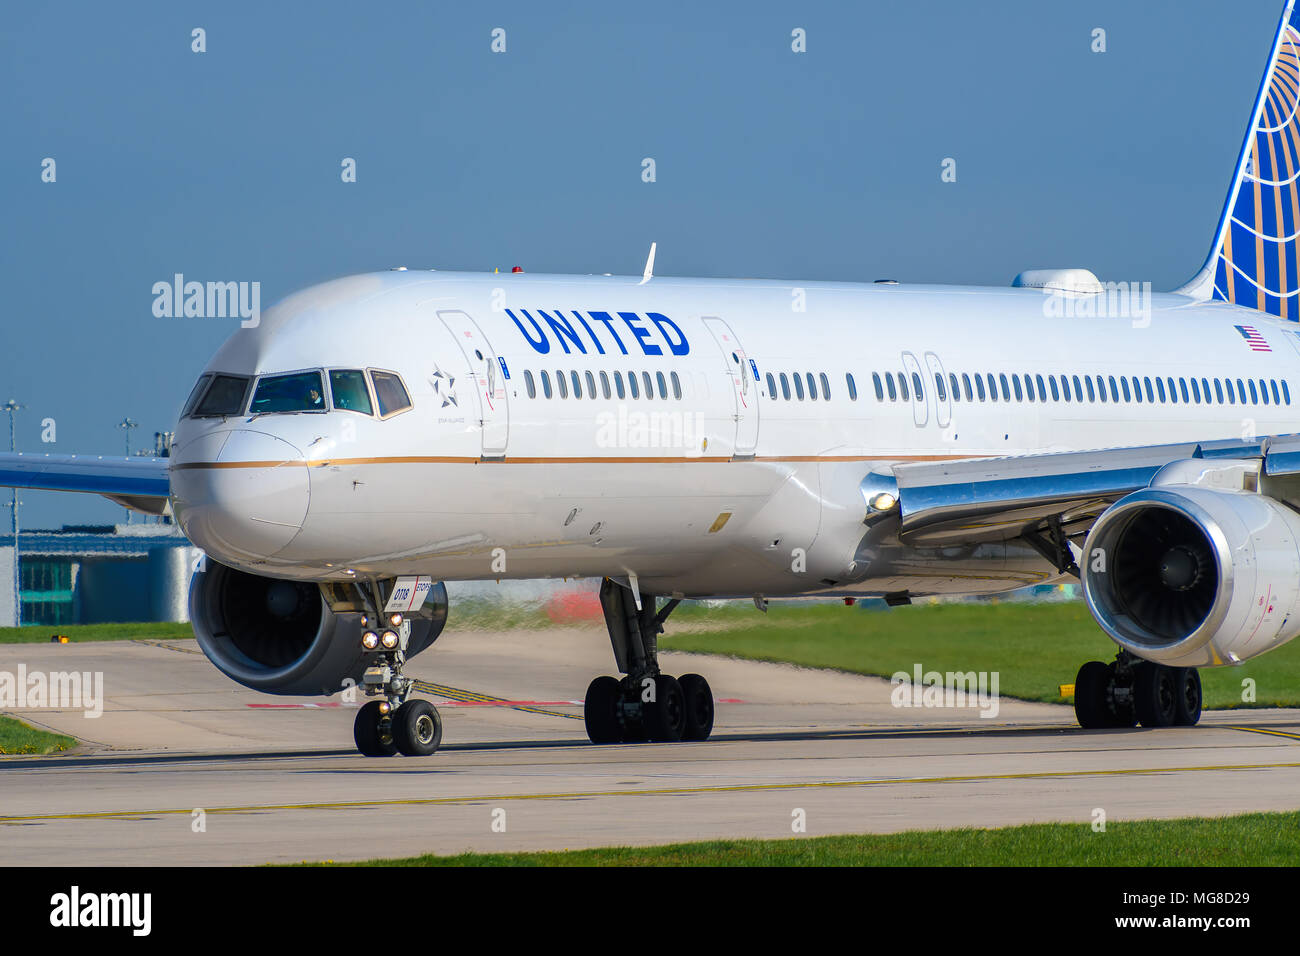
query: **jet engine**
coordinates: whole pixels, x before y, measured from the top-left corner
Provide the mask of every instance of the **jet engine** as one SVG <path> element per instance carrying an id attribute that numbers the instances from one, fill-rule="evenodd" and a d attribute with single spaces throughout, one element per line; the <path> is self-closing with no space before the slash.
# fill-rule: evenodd
<path id="1" fill-rule="evenodd" d="M 1114 503 L 1092 526 L 1081 561 L 1085 600 L 1096 621 L 1120 646 L 1145 659 L 1176 667 L 1197 667 L 1239 663 L 1283 644 L 1300 632 L 1300 515 L 1279 500 L 1246 491 L 1225 491 L 1193 486 L 1167 486 L 1142 489 Z"/>
<path id="2" fill-rule="evenodd" d="M 222 565 L 208 558 L 192 578 L 189 602 L 190 618 L 201 649 L 217 668 L 236 682 L 260 692 L 279 695 L 331 695 L 342 689 L 347 679 L 360 684 L 367 653 L 361 645 L 361 613 L 334 613 L 327 605 L 317 584 L 268 578 Z M 408 617 L 412 628 L 406 655 L 408 659 L 428 648 L 438 637 L 446 621 L 447 601 L 445 585 L 436 583 L 419 614 Z"/>

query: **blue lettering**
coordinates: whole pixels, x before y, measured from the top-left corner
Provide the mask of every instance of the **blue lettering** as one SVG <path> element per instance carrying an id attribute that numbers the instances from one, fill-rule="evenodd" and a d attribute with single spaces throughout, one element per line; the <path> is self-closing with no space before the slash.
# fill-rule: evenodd
<path id="1" fill-rule="evenodd" d="M 536 340 L 531 336 L 511 310 L 507 309 L 506 311 L 530 345 L 540 354 L 547 354 L 550 350 L 550 343 L 536 321 L 532 318 L 526 310 L 519 310 L 533 327 L 537 334 Z"/>
<path id="2" fill-rule="evenodd" d="M 592 330 L 580 312 L 576 310 L 572 312 L 576 319 L 580 322 L 595 346 L 599 354 L 605 354 L 605 350 Z"/>
<path id="3" fill-rule="evenodd" d="M 575 345 L 582 354 L 586 354 L 586 350 L 573 328 L 563 317 L 558 310 L 554 319 L 546 312 L 542 310 L 538 310 L 540 316 L 551 328 L 556 335 L 557 340 L 567 354 L 571 352 L 568 344 L 563 340 L 567 337 Z"/>
<path id="4" fill-rule="evenodd" d="M 612 318 L 609 313 L 600 311 L 594 311 L 588 313 L 592 319 L 604 323 L 610 333 L 619 347 L 622 354 L 627 355 L 628 351 L 624 346 L 613 326 Z"/>
<path id="5" fill-rule="evenodd" d="M 640 321 L 640 317 L 635 313 L 629 312 L 618 312 L 619 316 L 623 319 L 627 326 L 637 337 L 644 354 L 649 355 L 663 355 L 662 349 L 658 346 L 648 342 L 650 334 L 648 330 L 636 324 Z"/>
<path id="6" fill-rule="evenodd" d="M 649 318 L 657 327 L 674 355 L 684 355 L 689 354 L 690 348 L 684 333 L 671 319 L 659 313 L 651 312 L 647 314 Z M 665 325 L 669 327 L 675 332 L 677 341 L 673 342 L 673 337 L 669 335 Z"/>

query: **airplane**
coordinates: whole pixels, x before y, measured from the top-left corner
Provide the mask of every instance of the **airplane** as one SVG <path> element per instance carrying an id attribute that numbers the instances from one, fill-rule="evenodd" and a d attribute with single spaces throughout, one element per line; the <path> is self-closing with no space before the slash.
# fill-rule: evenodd
<path id="1" fill-rule="evenodd" d="M 683 599 L 882 598 L 891 606 L 934 595 L 981 595 L 1078 578 L 1090 613 L 1119 648 L 1113 662 L 1085 662 L 1076 676 L 1074 710 L 1082 728 L 1194 726 L 1202 711 L 1199 668 L 1240 664 L 1300 634 L 1300 437 L 1291 433 L 1300 403 L 1300 24 L 1287 0 L 1205 265 L 1184 287 L 1158 295 L 1077 269 L 1027 269 L 1007 287 L 670 278 L 653 275 L 654 246 L 642 276 L 487 274 L 399 269 L 340 278 L 291 295 L 233 334 L 210 360 L 181 411 L 169 459 L 118 459 L 13 454 L 0 456 L 0 485 L 98 493 L 148 514 L 170 514 L 205 557 L 192 578 L 189 611 L 202 652 L 233 681 L 272 695 L 331 695 L 355 685 L 369 698 L 355 716 L 354 744 L 366 756 L 430 756 L 442 740 L 440 716 L 404 673 L 405 663 L 434 644 L 447 619 L 446 581 L 595 577 L 619 677 L 597 676 L 586 690 L 583 720 L 594 744 L 708 739 L 715 705 L 706 677 L 661 672 L 657 636 Z"/>

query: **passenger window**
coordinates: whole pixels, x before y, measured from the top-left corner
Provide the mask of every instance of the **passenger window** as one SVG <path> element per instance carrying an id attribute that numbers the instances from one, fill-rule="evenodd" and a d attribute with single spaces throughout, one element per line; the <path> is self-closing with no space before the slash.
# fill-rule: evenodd
<path id="1" fill-rule="evenodd" d="M 1122 387 L 1123 399 L 1125 403 L 1130 403 L 1132 400 L 1128 381 L 1126 378 L 1120 377 L 1120 383 Z"/>
<path id="2" fill-rule="evenodd" d="M 886 372 L 885 378 L 885 382 L 888 387 L 888 394 L 891 402 L 897 400 L 897 392 L 893 376 Z"/>
<path id="3" fill-rule="evenodd" d="M 1136 402 L 1141 403 L 1143 399 L 1141 384 L 1137 376 L 1132 376 L 1132 386 L 1133 392 Z"/>
<path id="4" fill-rule="evenodd" d="M 1258 404 L 1259 401 L 1254 380 L 1250 380 L 1248 381 L 1251 400 L 1251 404 Z"/>
<path id="5" fill-rule="evenodd" d="M 799 373 L 792 373 L 793 382 L 796 396 L 799 401 L 803 401 L 805 396 L 804 393 L 803 382 Z"/>
<path id="6" fill-rule="evenodd" d="M 943 376 L 935 372 L 934 376 L 936 387 L 936 393 L 939 401 L 947 401 L 947 394 Z"/>
<path id="7" fill-rule="evenodd" d="M 997 402 L 999 397 L 998 394 L 996 381 L 992 373 L 986 373 L 986 377 L 988 389 L 989 398 L 991 402 Z"/>
<path id="8" fill-rule="evenodd" d="M 1101 375 L 1097 375 L 1096 378 L 1097 391 L 1101 402 L 1105 403 L 1107 400 L 1106 383 Z"/>
<path id="9" fill-rule="evenodd" d="M 872 375 L 873 385 L 877 400 L 882 402 L 884 399 L 884 392 L 879 374 L 873 372 Z"/>
<path id="10" fill-rule="evenodd" d="M 1117 403 L 1120 399 L 1119 390 L 1114 376 L 1109 376 L 1108 381 L 1112 401 Z"/>
<path id="11" fill-rule="evenodd" d="M 211 417 L 240 415 L 243 411 L 250 379 L 246 377 L 217 374 L 212 377 L 209 387 L 193 412 L 193 417 Z"/>
<path id="12" fill-rule="evenodd" d="M 823 399 L 830 400 L 830 395 L 829 382 L 826 374 L 824 372 L 819 374 L 819 379 L 821 386 Z"/>
<path id="13" fill-rule="evenodd" d="M 782 395 L 785 401 L 790 401 L 791 395 L 788 378 L 786 373 L 780 373 L 780 379 Z"/>
<path id="14" fill-rule="evenodd" d="M 680 380 L 677 373 L 674 371 L 670 373 L 670 378 L 672 385 L 675 400 L 681 400 L 683 396 Z M 771 377 L 769 373 L 768 378 L 770 385 Z"/>
<path id="15" fill-rule="evenodd" d="M 1076 401 L 1081 402 L 1084 400 L 1084 391 L 1081 385 L 1079 376 L 1075 375 L 1073 378 L 1074 395 Z"/>
<path id="16" fill-rule="evenodd" d="M 626 396 L 622 373 L 618 371 L 614 373 L 614 383 L 618 400 L 624 400 Z"/>
<path id="17" fill-rule="evenodd" d="M 599 374 L 603 398 L 609 401 L 612 396 L 609 378 L 606 372 L 602 370 Z"/>
<path id="18" fill-rule="evenodd" d="M 776 383 L 773 374 L 769 372 L 770 373 L 766 373 L 766 379 L 769 396 L 773 400 L 777 399 Z"/>
<path id="19" fill-rule="evenodd" d="M 587 386 L 587 393 L 589 398 L 593 400 L 597 399 L 597 394 L 594 376 L 590 370 L 584 373 Z"/>
<path id="20" fill-rule="evenodd" d="M 661 372 L 656 372 L 656 383 L 657 381 L 659 395 L 662 400 L 667 400 L 668 394 L 665 375 Z"/>
<path id="21" fill-rule="evenodd" d="M 1144 378 L 1144 382 L 1146 398 L 1148 403 L 1154 403 L 1155 398 L 1152 387 L 1151 379 L 1149 378 Z M 1163 396 L 1161 400 L 1163 401 Z"/>
<path id="22" fill-rule="evenodd" d="M 1071 394 L 1068 377 L 1063 374 L 1059 376 L 1063 398 L 1067 402 L 1071 402 Z"/>
<path id="23" fill-rule="evenodd" d="M 264 377 L 259 379 L 250 408 L 250 415 L 270 413 L 284 413 L 325 410 L 324 392 L 320 373 L 314 371 Z"/>
<path id="24" fill-rule="evenodd" d="M 1224 404 L 1224 394 L 1221 380 L 1216 378 L 1214 382 L 1216 400 L 1218 404 Z"/>
<path id="25" fill-rule="evenodd" d="M 1210 393 L 1210 387 L 1207 379 L 1203 377 L 1201 380 L 1202 391 L 1204 396 L 1204 400 L 1207 404 L 1211 402 Z"/>
<path id="26" fill-rule="evenodd" d="M 1180 377 L 1179 381 L 1179 390 L 1183 403 L 1189 403 L 1190 399 L 1186 380 Z"/>
<path id="27" fill-rule="evenodd" d="M 1198 382 L 1194 377 L 1190 381 L 1192 396 L 1195 403 L 1201 403 L 1201 396 Z"/>
<path id="28" fill-rule="evenodd" d="M 1166 398 L 1164 384 L 1163 380 L 1157 377 L 1155 381 L 1160 403 L 1166 403 Z"/>
<path id="29" fill-rule="evenodd" d="M 954 401 L 960 401 L 961 397 L 960 387 L 956 373 L 949 373 L 949 379 L 951 394 Z"/>
<path id="30" fill-rule="evenodd" d="M 1047 392 L 1042 375 L 1036 375 L 1036 383 L 1039 397 L 1041 401 L 1047 401 Z"/>
<path id="31" fill-rule="evenodd" d="M 1178 400 L 1178 395 L 1174 381 L 1171 377 L 1167 377 L 1166 380 L 1169 399 L 1170 403 L 1177 404 Z"/>
<path id="32" fill-rule="evenodd" d="M 1056 378 L 1049 375 L 1048 380 L 1048 384 L 1050 385 L 1052 401 L 1056 402 L 1060 401 L 1060 395 Z"/>
<path id="33" fill-rule="evenodd" d="M 1096 403 L 1096 397 L 1092 378 L 1085 376 L 1084 381 L 1086 385 L 1088 398 L 1089 402 Z"/>
<path id="34" fill-rule="evenodd" d="M 629 372 L 627 376 L 628 388 L 631 399 L 635 400 L 640 398 L 639 387 L 636 372 Z"/>
<path id="35" fill-rule="evenodd" d="M 649 400 L 654 399 L 654 388 L 651 377 L 648 371 L 642 373 L 645 397 Z"/>
<path id="36" fill-rule="evenodd" d="M 986 402 L 986 396 L 984 384 L 984 379 L 977 373 L 975 376 L 975 384 L 977 389 L 979 402 Z"/>
<path id="37" fill-rule="evenodd" d="M 582 399 L 582 388 L 580 376 L 576 370 L 572 370 L 570 374 L 572 383 L 572 389 L 574 397 L 578 399 Z"/>
<path id="38" fill-rule="evenodd" d="M 846 384 L 851 402 L 857 400 L 857 393 L 854 379 L 851 373 L 846 373 Z"/>
<path id="39" fill-rule="evenodd" d="M 531 399 L 536 398 L 536 390 L 534 378 L 530 370 L 525 370 L 524 377 L 527 395 Z"/>
<path id="40" fill-rule="evenodd" d="M 901 399 L 908 402 L 910 399 L 907 381 L 903 373 L 896 373 Z"/>
<path id="41" fill-rule="evenodd" d="M 974 397 L 972 391 L 971 380 L 969 374 L 963 372 L 962 377 L 963 390 L 966 401 L 973 401 Z"/>
<path id="42" fill-rule="evenodd" d="M 815 401 L 818 399 L 818 393 L 816 384 L 812 373 L 805 373 L 806 377 L 808 392 L 810 400 Z"/>
<path id="43" fill-rule="evenodd" d="M 914 395 L 917 401 L 924 401 L 923 383 L 920 377 L 917 373 L 913 372 L 911 376 L 914 390 Z"/>
<path id="44" fill-rule="evenodd" d="M 1011 401 L 1012 394 L 1008 384 L 1007 376 L 1004 374 L 1000 374 L 999 378 L 1001 386 L 1001 397 L 1006 401 Z"/>
<path id="45" fill-rule="evenodd" d="M 1284 399 L 1287 405 L 1291 405 L 1291 398 L 1287 382 L 1282 379 L 1281 386 Z"/>
<path id="46" fill-rule="evenodd" d="M 567 380 L 565 374 L 562 370 L 556 370 L 556 383 L 558 394 L 561 399 L 568 399 L 568 389 Z"/>
<path id="47" fill-rule="evenodd" d="M 353 411 L 366 415 L 372 415 L 372 407 L 364 373 L 360 370 L 333 370 L 329 372 L 329 377 L 333 408 Z"/>
<path id="48" fill-rule="evenodd" d="M 1019 377 L 1012 375 L 1012 383 L 1014 386 L 1014 393 L 1017 401 L 1023 401 L 1024 397 Z M 1003 380 L 1004 389 L 1005 388 L 1006 380 L 1004 375 Z"/>
<path id="49" fill-rule="evenodd" d="M 540 374 L 542 382 L 544 398 L 551 399 L 553 394 L 552 390 L 552 386 L 549 374 L 546 370 L 542 370 Z"/>

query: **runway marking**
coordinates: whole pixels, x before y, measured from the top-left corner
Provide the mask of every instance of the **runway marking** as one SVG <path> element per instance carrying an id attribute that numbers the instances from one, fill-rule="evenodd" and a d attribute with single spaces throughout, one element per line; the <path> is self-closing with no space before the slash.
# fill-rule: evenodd
<path id="1" fill-rule="evenodd" d="M 1300 768 L 1300 762 L 1269 764 L 1219 765 L 1155 768 L 1129 768 L 1077 771 L 1044 771 L 1007 774 L 992 774 L 835 781 L 807 781 L 787 783 L 762 783 L 722 786 L 485 795 L 269 805 L 253 805 L 205 808 L 206 814 L 230 814 L 281 811 L 341 810 L 384 807 L 470 805 L 488 802 L 566 800 L 620 797 L 707 795 L 752 792 L 775 792 L 806 789 L 837 789 L 909 784 L 959 783 L 1149 775 L 1201 772 L 1228 772 Z M 192 814 L 193 808 L 187 807 L 146 810 L 127 810 L 0 816 L 0 825 L 62 820 L 131 819 L 154 816 Z"/>
<path id="2" fill-rule="evenodd" d="M 1300 734 L 1263 728 L 1240 726 L 1228 726 L 1227 729 L 1277 736 L 1296 740 L 1300 740 Z"/>
<path id="3" fill-rule="evenodd" d="M 157 647 L 177 652 L 204 656 L 201 651 L 189 648 L 179 647 L 164 641 L 145 639 L 132 639 L 132 643 Z"/>
<path id="4" fill-rule="evenodd" d="M 523 702 L 514 701 L 417 679 L 413 686 L 418 690 L 464 704 L 471 704 L 505 706 L 524 712 L 580 720 L 584 718 L 579 715 L 550 710 Z M 576 703 L 582 702 L 557 702 L 547 702 L 556 705 Z"/>

